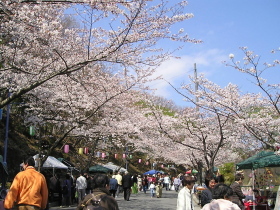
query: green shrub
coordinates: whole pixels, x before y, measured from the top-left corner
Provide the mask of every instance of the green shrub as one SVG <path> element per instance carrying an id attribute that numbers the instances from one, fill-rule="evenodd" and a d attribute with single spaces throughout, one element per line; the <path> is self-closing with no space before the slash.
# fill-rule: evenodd
<path id="1" fill-rule="evenodd" d="M 234 182 L 235 172 L 235 163 L 227 163 L 223 164 L 223 165 L 219 167 L 220 174 L 222 174 L 223 175 L 225 180 L 225 184 L 229 185 Z"/>

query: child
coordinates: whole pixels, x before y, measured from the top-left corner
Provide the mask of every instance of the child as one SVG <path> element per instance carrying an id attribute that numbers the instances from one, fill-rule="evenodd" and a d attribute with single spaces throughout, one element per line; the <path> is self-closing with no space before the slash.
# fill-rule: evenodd
<path id="1" fill-rule="evenodd" d="M 161 182 L 157 182 L 156 187 L 156 194 L 157 198 L 161 198 L 162 196 L 162 188 L 163 188 L 161 184 Z"/>
<path id="2" fill-rule="evenodd" d="M 150 187 L 151 198 L 153 198 L 155 195 L 155 186 L 154 182 L 151 182 Z"/>

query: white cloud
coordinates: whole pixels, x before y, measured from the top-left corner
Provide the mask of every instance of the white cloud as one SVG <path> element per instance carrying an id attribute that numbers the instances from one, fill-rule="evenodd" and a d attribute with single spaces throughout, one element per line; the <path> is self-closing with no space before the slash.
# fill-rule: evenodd
<path id="1" fill-rule="evenodd" d="M 207 77 L 214 73 L 218 71 L 223 67 L 224 69 L 224 64 L 221 62 L 228 59 L 228 55 L 217 49 L 212 49 L 210 50 L 204 51 L 191 55 L 182 55 L 181 59 L 177 59 L 173 58 L 163 63 L 155 72 L 154 76 L 162 76 L 163 80 L 152 82 L 150 85 L 151 88 L 156 89 L 155 94 L 170 99 L 174 99 L 174 93 L 176 94 L 170 85 L 165 81 L 169 82 L 177 88 L 178 88 L 184 83 L 190 83 L 189 75 L 194 76 L 194 63 L 196 63 L 197 70 L 198 74 L 203 73 Z"/>

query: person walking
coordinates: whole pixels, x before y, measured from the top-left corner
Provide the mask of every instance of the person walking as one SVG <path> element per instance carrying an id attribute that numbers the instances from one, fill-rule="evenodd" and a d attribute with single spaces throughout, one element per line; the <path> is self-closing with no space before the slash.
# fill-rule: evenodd
<path id="1" fill-rule="evenodd" d="M 50 193 L 50 202 L 54 202 L 54 193 L 58 192 L 57 187 L 58 186 L 59 186 L 58 180 L 56 174 L 54 174 L 50 179 L 50 185 L 49 189 Z"/>
<path id="2" fill-rule="evenodd" d="M 116 193 L 116 197 L 118 197 L 120 192 L 122 192 L 122 174 L 121 176 L 120 172 L 118 172 L 115 178 L 117 180 L 118 184 Z"/>
<path id="3" fill-rule="evenodd" d="M 76 182 L 76 186 L 78 193 L 78 203 L 79 203 L 84 199 L 86 192 L 87 185 L 87 181 L 85 177 L 82 174 L 82 172 L 78 178 L 77 178 Z"/>
<path id="4" fill-rule="evenodd" d="M 63 176 L 62 178 L 60 174 L 57 174 L 58 184 L 57 183 L 58 194 L 59 204 L 58 202 L 59 206 L 62 206 L 63 194 L 62 196 L 63 181 L 64 181 Z"/>
<path id="5" fill-rule="evenodd" d="M 146 192 L 148 188 L 148 179 L 146 174 L 145 177 L 143 179 L 142 184 L 144 193 L 146 194 Z"/>
<path id="6" fill-rule="evenodd" d="M 35 161 L 33 157 L 29 157 L 24 161 L 22 166 L 24 171 L 19 172 L 15 177 L 4 201 L 4 209 L 10 209 L 14 207 L 18 210 L 38 210 L 47 208 L 48 196 L 48 190 L 46 180 L 44 176 L 40 172 L 36 171 L 34 167 L 35 165 Z"/>
<path id="7" fill-rule="evenodd" d="M 114 210 L 119 210 L 118 204 L 114 197 L 112 197 L 108 189 L 109 185 L 109 179 L 107 175 L 103 174 L 97 174 L 93 177 L 92 181 L 93 187 L 92 193 L 85 196 L 85 198 L 81 201 L 76 209 L 77 210 L 83 210 L 87 205 L 91 203 L 90 201 L 92 200 L 93 196 L 96 198 L 95 202 L 98 207 L 95 209 L 100 209 L 99 207 L 103 209 Z"/>
<path id="8" fill-rule="evenodd" d="M 181 181 L 178 175 L 177 177 L 175 177 L 173 182 L 174 188 L 174 189 L 177 193 L 179 190 L 179 186 L 180 188 Z"/>
<path id="9" fill-rule="evenodd" d="M 179 191 L 177 201 L 177 210 L 194 210 L 194 203 L 192 200 L 193 187 L 195 183 L 195 179 L 191 176 L 186 176 L 182 181 L 183 188 Z"/>
<path id="10" fill-rule="evenodd" d="M 162 187 L 163 189 L 162 184 L 160 181 L 156 183 L 156 196 L 157 198 L 161 198 L 162 196 Z"/>
<path id="11" fill-rule="evenodd" d="M 76 200 L 75 196 L 76 194 L 76 179 L 72 174 L 68 173 L 70 177 L 71 185 L 71 194 L 70 201 L 70 205 L 72 205 L 76 203 L 77 203 Z"/>
<path id="12" fill-rule="evenodd" d="M 118 183 L 116 179 L 115 180 L 115 175 L 113 175 L 109 182 L 109 190 L 112 196 L 115 198 L 118 185 Z"/>
<path id="13" fill-rule="evenodd" d="M 142 183 L 142 179 L 141 175 L 138 175 L 137 180 L 137 184 L 138 192 L 142 191 L 143 188 Z"/>
<path id="14" fill-rule="evenodd" d="M 68 174 L 65 175 L 65 180 L 63 182 L 62 194 L 63 198 L 62 199 L 62 203 L 61 207 L 66 207 L 66 206 L 70 207 L 71 197 L 71 184 L 70 175 Z"/>
<path id="15" fill-rule="evenodd" d="M 87 194 L 91 194 L 92 188 L 92 177 L 90 175 L 86 174 L 84 174 L 84 178 L 85 177 L 87 181 L 86 194 L 87 196 Z"/>
<path id="16" fill-rule="evenodd" d="M 124 200 L 129 201 L 131 192 L 131 188 L 133 185 L 133 181 L 131 177 L 128 172 L 129 171 L 126 171 L 124 177 L 123 175 L 122 184 L 124 192 Z"/>
<path id="17" fill-rule="evenodd" d="M 231 187 L 233 191 L 232 202 L 237 204 L 241 210 L 245 209 L 244 208 L 244 204 L 242 200 L 243 199 L 246 197 L 243 193 L 241 189 L 241 187 L 244 177 L 242 174 L 239 173 L 235 175 L 235 182 L 230 185 L 230 187 Z"/>
<path id="18" fill-rule="evenodd" d="M 151 198 L 155 197 L 155 186 L 154 182 L 151 182 L 150 185 L 150 190 Z"/>
<path id="19" fill-rule="evenodd" d="M 170 190 L 170 185 L 171 181 L 169 175 L 167 175 L 169 174 L 165 175 L 163 182 L 164 180 L 164 186 L 166 189 L 167 190 L 165 191 Z"/>

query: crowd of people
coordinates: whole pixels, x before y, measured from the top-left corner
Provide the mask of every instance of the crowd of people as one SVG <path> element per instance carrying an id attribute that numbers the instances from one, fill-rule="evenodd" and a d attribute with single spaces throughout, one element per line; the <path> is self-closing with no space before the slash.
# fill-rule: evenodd
<path id="1" fill-rule="evenodd" d="M 244 206 L 242 201 L 245 197 L 241 190 L 241 186 L 243 178 L 242 174 L 236 174 L 235 178 L 235 182 L 229 186 L 224 184 L 224 180 L 223 176 L 211 176 L 206 178 L 203 188 L 200 189 L 200 193 L 198 193 L 198 185 L 195 186 L 196 181 L 195 177 L 191 176 L 192 175 L 187 176 L 182 180 L 182 184 L 183 188 L 179 191 L 178 195 L 177 204 L 177 210 L 194 210 L 194 194 L 199 195 L 199 201 L 198 205 L 200 205 L 203 210 L 226 210 L 224 209 L 231 210 L 244 210 Z"/>
<path id="2" fill-rule="evenodd" d="M 50 177 L 36 171 L 34 167 L 35 162 L 32 156 L 24 161 L 23 166 L 23 170 L 17 174 L 9 190 L 4 202 L 4 207 L 7 209 L 15 208 L 21 210 L 31 210 L 48 209 L 48 203 L 58 198 L 61 207 L 70 206 L 77 206 L 77 210 L 81 210 L 88 204 L 90 200 L 95 199 L 95 205 L 99 205 L 111 210 L 119 210 L 116 198 L 122 193 L 123 198 L 126 202 L 130 200 L 131 193 L 137 193 L 141 192 L 146 194 L 149 191 L 151 198 L 161 198 L 164 190 L 167 191 L 173 190 L 178 193 L 177 202 L 177 210 L 194 210 L 194 195 L 199 198 L 197 204 L 201 206 L 202 210 L 221 210 L 226 209 L 235 210 L 244 209 L 243 201 L 245 197 L 241 189 L 242 182 L 244 178 L 242 174 L 236 174 L 234 182 L 229 186 L 224 183 L 223 176 L 206 176 L 204 188 L 199 189 L 197 183 L 196 177 L 190 174 L 180 174 L 176 177 L 172 177 L 168 174 L 162 174 L 144 175 L 138 174 L 130 175 L 127 171 L 123 174 L 119 172 L 110 176 L 103 174 L 98 174 L 90 175 L 86 173 L 81 173 L 76 177 L 68 173 L 63 176 L 56 174 Z"/>
<path id="3" fill-rule="evenodd" d="M 247 196 L 243 193 L 242 188 L 244 177 L 243 173 L 236 173 L 234 178 L 234 182 L 227 186 L 224 182 L 225 181 L 223 175 L 214 176 L 214 174 L 206 177 L 202 187 L 196 184 L 196 180 L 194 176 L 189 175 L 185 176 L 182 182 L 182 189 L 178 192 L 177 206 L 177 210 L 193 210 L 194 208 L 195 197 L 199 198 L 197 203 L 201 208 L 203 210 L 240 210 L 251 209 L 250 206 L 244 204 L 248 204 L 248 202 L 246 203 Z M 262 209 L 269 209 L 268 204 L 263 198 L 260 194 L 258 190 L 254 189 L 255 196 L 254 203 L 252 203 L 251 208 L 253 206 L 258 207 Z"/>

